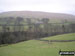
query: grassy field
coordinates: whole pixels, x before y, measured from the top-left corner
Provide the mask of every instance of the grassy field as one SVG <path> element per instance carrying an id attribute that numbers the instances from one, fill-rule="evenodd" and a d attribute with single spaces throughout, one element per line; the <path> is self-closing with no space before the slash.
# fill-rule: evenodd
<path id="1" fill-rule="evenodd" d="M 0 56 L 59 56 L 59 52 L 60 48 L 62 50 L 73 50 L 71 51 L 75 50 L 75 44 L 74 46 L 75 42 L 54 42 L 50 44 L 47 43 L 47 42 L 36 40 L 28 40 L 30 41 L 21 42 L 16 44 L 12 44 L 7 46 L 0 47 Z M 74 40 L 75 38 L 75 33 L 73 33 L 71 34 L 57 35 L 57 36 L 45 38 L 43 39 L 55 40 L 53 39 L 62 40 L 68 40 L 69 39 Z"/>
<path id="2" fill-rule="evenodd" d="M 42 39 L 47 40 L 75 40 L 75 33 L 68 33 L 70 34 L 66 34 L 54 36 L 45 38 Z"/>

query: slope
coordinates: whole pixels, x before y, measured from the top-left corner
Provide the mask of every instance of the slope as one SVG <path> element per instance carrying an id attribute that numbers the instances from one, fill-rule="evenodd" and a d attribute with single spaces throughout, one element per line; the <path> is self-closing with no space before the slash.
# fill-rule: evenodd
<path id="1" fill-rule="evenodd" d="M 52 19 L 50 20 L 56 22 L 54 21 L 58 22 L 61 21 L 61 23 L 64 19 L 68 19 L 66 20 L 74 22 L 75 20 L 75 16 L 73 15 L 60 13 L 54 13 L 46 12 L 34 11 L 8 11 L 10 12 L 6 12 L 0 13 L 0 18 L 5 17 L 19 17 L 17 16 L 25 18 L 38 19 L 47 18 Z"/>
<path id="2" fill-rule="evenodd" d="M 2 47 L 0 47 L 0 56 L 58 56 L 59 55 L 59 51 L 60 49 L 63 50 L 75 50 L 75 44 L 74 46 L 75 42 L 64 42 L 66 43 L 62 42 L 64 43 L 58 42 L 53 42 L 52 44 L 48 44 L 47 42 L 36 40 L 30 40 L 28 41 L 27 41 L 19 43 L 6 46 Z M 65 35 L 61 35 L 62 38 L 60 39 L 62 39 L 65 38 L 64 39 L 69 36 L 70 39 L 71 37 L 73 38 L 75 37 L 72 37 L 73 36 L 75 35 L 75 32 L 74 35 L 67 34 L 65 37 Z M 58 38 L 59 40 L 59 37 Z M 53 39 L 54 39 L 54 38 L 53 37 Z M 63 36 L 63 37 L 62 37 L 62 36 Z"/>
<path id="3" fill-rule="evenodd" d="M 44 38 L 42 39 L 47 40 L 75 40 L 75 33 L 71 33 L 67 34 L 64 34 L 55 36 Z"/>

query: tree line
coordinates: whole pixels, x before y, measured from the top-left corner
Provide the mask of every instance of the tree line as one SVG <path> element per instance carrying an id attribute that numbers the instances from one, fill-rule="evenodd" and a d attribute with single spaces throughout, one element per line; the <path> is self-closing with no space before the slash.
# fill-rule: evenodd
<path id="1" fill-rule="evenodd" d="M 49 36 L 51 36 L 59 34 L 70 33 L 74 33 L 75 31 L 75 23 L 70 23 L 66 20 L 65 19 L 63 23 L 51 23 L 49 18 L 45 18 L 32 20 L 31 18 L 15 17 L 17 18 L 11 17 L 6 17 L 4 18 L 0 18 L 0 44 L 7 44 L 16 43 L 22 41 L 24 41 L 32 39 L 37 39 Z"/>

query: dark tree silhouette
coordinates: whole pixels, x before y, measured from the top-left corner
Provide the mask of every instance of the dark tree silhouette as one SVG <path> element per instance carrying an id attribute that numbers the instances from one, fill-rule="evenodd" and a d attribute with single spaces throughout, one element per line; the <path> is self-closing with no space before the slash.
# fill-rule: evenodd
<path id="1" fill-rule="evenodd" d="M 14 26 L 14 31 L 21 31 L 23 28 L 23 24 L 20 24 L 25 20 L 21 17 L 17 17 L 15 21 L 15 26 L 14 24 L 15 28 Z"/>

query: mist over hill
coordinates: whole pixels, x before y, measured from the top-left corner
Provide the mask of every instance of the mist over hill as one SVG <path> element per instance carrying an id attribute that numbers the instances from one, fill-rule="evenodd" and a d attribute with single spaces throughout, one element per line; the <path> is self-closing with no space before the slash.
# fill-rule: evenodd
<path id="1" fill-rule="evenodd" d="M 43 12 L 37 11 L 8 11 L 10 12 L 6 12 L 0 13 L 0 18 L 3 17 L 16 17 L 20 16 L 18 17 L 29 18 L 35 19 L 38 18 L 36 19 L 48 18 L 52 20 L 57 20 L 55 21 L 60 20 L 61 20 L 61 21 L 65 19 L 68 19 L 66 20 L 74 22 L 75 20 L 75 16 L 73 15 L 68 14 L 56 13 Z"/>

